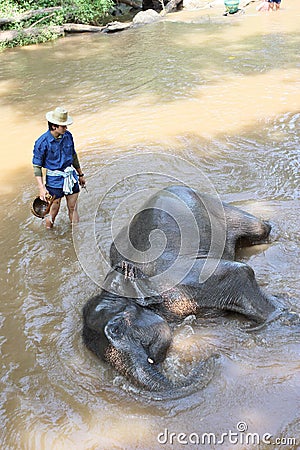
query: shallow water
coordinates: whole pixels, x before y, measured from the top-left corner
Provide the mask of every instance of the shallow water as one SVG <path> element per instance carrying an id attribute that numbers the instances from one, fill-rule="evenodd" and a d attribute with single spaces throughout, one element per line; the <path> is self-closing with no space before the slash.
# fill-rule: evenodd
<path id="1" fill-rule="evenodd" d="M 270 221 L 273 227 L 271 243 L 241 252 L 239 257 L 254 268 L 258 281 L 268 293 L 279 295 L 292 310 L 299 313 L 299 116 L 299 6 L 296 0 L 283 1 L 281 11 L 271 14 L 257 14 L 252 4 L 241 17 L 222 17 L 220 8 L 168 15 L 166 21 L 119 34 L 68 37 L 49 44 L 5 51 L 0 57 L 1 132 L 0 147 L 2 152 L 1 189 L 1 276 L 3 280 L 0 346 L 2 363 L 0 399 L 1 449 L 11 449 L 145 449 L 194 447 L 195 434 L 214 433 L 203 447 L 217 449 L 271 448 L 262 435 L 269 433 L 273 448 L 298 448 L 289 438 L 299 439 L 299 329 L 276 322 L 253 334 L 245 330 L 246 323 L 236 318 L 223 317 L 182 324 L 174 330 L 174 343 L 164 367 L 172 376 L 214 352 L 221 354 L 214 377 L 206 388 L 182 400 L 153 401 L 137 393 L 128 382 L 93 357 L 83 346 L 81 340 L 81 309 L 86 300 L 98 290 L 103 278 L 112 233 L 121 226 L 138 202 L 154 188 L 179 180 L 209 192 L 216 190 L 221 198 Z M 30 214 L 30 204 L 37 191 L 31 169 L 32 142 L 45 130 L 44 113 L 59 104 L 66 105 L 74 119 L 72 130 L 88 184 L 88 192 L 81 192 L 79 206 L 81 222 L 72 232 L 64 204 L 53 232 L 47 233 L 41 222 Z M 259 441 L 245 441 L 247 432 L 259 434 Z M 238 433 L 237 444 L 220 435 Z M 190 438 L 188 445 L 179 442 Z"/>

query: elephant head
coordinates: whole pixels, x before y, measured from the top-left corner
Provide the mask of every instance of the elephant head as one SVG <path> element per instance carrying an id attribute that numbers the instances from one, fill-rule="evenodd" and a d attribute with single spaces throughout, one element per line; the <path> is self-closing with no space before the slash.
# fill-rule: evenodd
<path id="1" fill-rule="evenodd" d="M 173 392 L 179 393 L 181 387 L 184 393 L 187 386 L 195 386 L 197 378 L 203 376 L 203 364 L 193 372 L 183 385 L 176 387 L 159 369 L 159 365 L 165 358 L 172 339 L 171 331 L 168 324 L 162 317 L 150 310 L 135 303 L 133 299 L 118 297 L 103 290 L 100 295 L 91 298 L 84 307 L 83 312 L 84 323 L 83 330 L 83 338 L 85 345 L 101 359 L 111 364 L 116 370 L 127 378 L 138 387 L 148 391 Z"/>
<path id="2" fill-rule="evenodd" d="M 268 243 L 271 229 L 271 224 L 256 217 L 251 214 L 229 204 L 223 203 L 226 218 L 227 228 L 227 238 L 224 255 L 223 257 L 230 260 L 235 258 L 236 249 L 242 247 L 247 247 L 259 244 Z"/>

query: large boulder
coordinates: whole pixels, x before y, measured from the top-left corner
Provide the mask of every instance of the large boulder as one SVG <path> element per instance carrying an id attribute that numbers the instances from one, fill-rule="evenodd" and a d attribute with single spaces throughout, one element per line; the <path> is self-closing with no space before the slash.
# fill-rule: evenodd
<path id="1" fill-rule="evenodd" d="M 159 13 L 152 9 L 149 9 L 145 11 L 141 11 L 134 16 L 133 20 L 133 24 L 136 25 L 142 25 L 152 23 L 157 21 L 161 19 L 161 17 Z"/>

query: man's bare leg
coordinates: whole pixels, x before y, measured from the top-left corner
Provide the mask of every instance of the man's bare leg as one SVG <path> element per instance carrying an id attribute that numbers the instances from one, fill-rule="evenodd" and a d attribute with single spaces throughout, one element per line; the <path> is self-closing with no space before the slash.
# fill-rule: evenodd
<path id="1" fill-rule="evenodd" d="M 45 224 L 47 229 L 49 229 L 53 228 L 54 222 L 56 217 L 58 213 L 60 208 L 61 198 L 57 199 L 55 199 L 52 204 L 50 209 L 49 214 L 45 219 Z"/>
<path id="2" fill-rule="evenodd" d="M 79 217 L 77 209 L 77 201 L 79 193 L 76 193 L 68 195 L 67 194 L 66 198 L 69 215 L 69 216 L 71 223 L 78 223 L 79 221 Z"/>

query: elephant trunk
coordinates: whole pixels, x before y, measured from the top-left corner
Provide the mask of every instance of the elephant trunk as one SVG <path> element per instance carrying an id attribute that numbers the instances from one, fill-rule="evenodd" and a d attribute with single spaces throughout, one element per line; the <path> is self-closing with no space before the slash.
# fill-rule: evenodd
<path id="1" fill-rule="evenodd" d="M 144 365 L 142 368 L 141 364 L 139 367 L 135 367 L 132 374 L 139 386 L 144 389 L 150 391 L 168 391 L 173 388 L 172 383 L 159 371 L 155 368 Z"/>
<path id="2" fill-rule="evenodd" d="M 190 394 L 195 391 L 205 387 L 211 379 L 214 373 L 216 355 L 211 356 L 206 360 L 200 363 L 190 372 L 189 376 L 184 378 L 184 381 L 179 384 L 175 384 L 159 371 L 157 365 L 151 363 L 148 359 L 146 353 L 137 355 L 132 353 L 124 354 L 118 356 L 118 363 L 122 358 L 123 362 L 122 365 L 119 364 L 114 367 L 139 388 L 140 388 L 152 398 L 156 397 L 160 399 L 165 398 L 179 398 Z"/>

